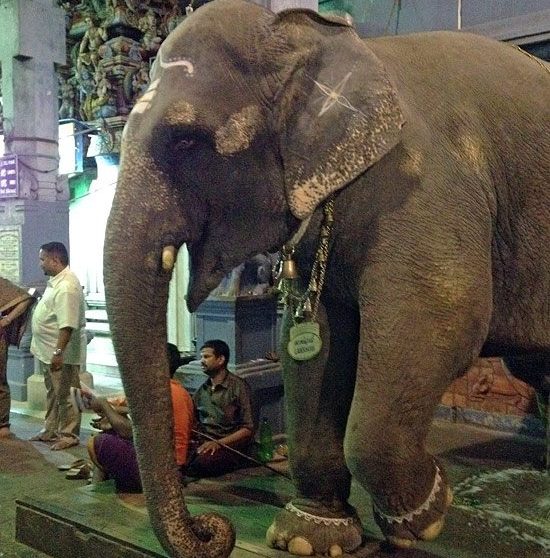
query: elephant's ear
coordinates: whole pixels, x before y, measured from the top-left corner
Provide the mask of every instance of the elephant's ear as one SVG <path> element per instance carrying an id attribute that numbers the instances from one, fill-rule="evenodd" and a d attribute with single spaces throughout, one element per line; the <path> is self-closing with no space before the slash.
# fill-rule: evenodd
<path id="1" fill-rule="evenodd" d="M 377 161 L 398 143 L 404 119 L 393 87 L 381 62 L 359 37 L 351 27 L 342 22 L 327 21 L 313 12 L 297 10 L 279 13 L 275 22 L 296 48 L 292 69 L 289 74 L 277 105 L 280 109 L 278 116 L 278 126 L 281 133 L 281 147 L 288 200 L 291 211 L 299 220 L 307 217 L 330 194 L 344 187 Z"/>

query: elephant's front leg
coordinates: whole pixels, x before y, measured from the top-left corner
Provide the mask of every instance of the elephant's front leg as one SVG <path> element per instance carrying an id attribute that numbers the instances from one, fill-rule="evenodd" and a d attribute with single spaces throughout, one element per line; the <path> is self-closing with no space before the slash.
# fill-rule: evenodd
<path id="1" fill-rule="evenodd" d="M 384 318 L 370 314 L 367 322 L 379 324 L 377 335 L 365 333 L 360 342 L 356 387 L 349 417 L 344 446 L 347 465 L 356 480 L 366 488 L 372 497 L 374 518 L 388 541 L 398 547 L 406 548 L 418 540 L 432 540 L 440 533 L 446 513 L 452 501 L 452 493 L 442 464 L 425 450 L 425 441 L 436 406 L 453 375 L 465 369 L 471 356 L 479 347 L 472 347 L 472 341 L 448 324 L 438 323 L 437 315 L 412 304 L 412 311 L 402 308 L 390 317 L 392 309 L 386 307 Z M 389 317 L 392 329 L 401 330 L 401 334 L 392 336 L 380 335 Z"/>
<path id="2" fill-rule="evenodd" d="M 322 307 L 318 312 L 324 348 L 314 360 L 299 363 L 286 356 L 283 363 L 290 467 L 298 495 L 280 512 L 267 532 L 267 542 L 270 546 L 286 550 L 295 555 L 327 554 L 335 556 L 352 551 L 361 544 L 363 531 L 354 509 L 347 503 L 350 491 L 351 477 L 344 460 L 343 443 L 348 413 L 354 390 L 357 348 L 358 315 L 356 310 L 335 305 L 337 309 L 331 311 L 327 317 Z M 286 315 L 282 338 L 283 355 L 288 341 L 288 331 L 291 324 Z"/>

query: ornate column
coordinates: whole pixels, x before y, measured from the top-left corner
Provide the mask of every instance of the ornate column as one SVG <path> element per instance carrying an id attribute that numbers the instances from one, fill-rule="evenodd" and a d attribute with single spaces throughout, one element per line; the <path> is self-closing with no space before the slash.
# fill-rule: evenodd
<path id="1" fill-rule="evenodd" d="M 38 252 L 41 244 L 54 240 L 68 243 L 68 187 L 58 176 L 58 87 L 54 64 L 65 64 L 65 13 L 51 0 L 0 0 L 0 60 L 2 72 L 3 114 L 3 130 L 8 158 L 5 168 L 17 169 L 15 182 L 8 188 L 0 189 L 0 274 L 23 286 L 45 286 L 45 279 L 38 265 Z M 11 350 L 8 369 L 13 399 L 26 400 L 26 380 L 33 370 L 32 357 L 28 351 L 28 333 L 21 350 Z"/>

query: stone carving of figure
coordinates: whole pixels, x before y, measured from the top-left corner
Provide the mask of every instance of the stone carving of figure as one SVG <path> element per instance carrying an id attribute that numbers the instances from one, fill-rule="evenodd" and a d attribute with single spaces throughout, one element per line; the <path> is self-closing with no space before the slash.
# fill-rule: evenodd
<path id="1" fill-rule="evenodd" d="M 241 295 L 255 295 L 264 294 L 268 292 L 273 283 L 272 278 L 272 269 L 277 257 L 266 253 L 264 254 L 259 254 L 248 260 L 244 263 L 244 267 L 241 274 L 239 291 Z"/>
<path id="2" fill-rule="evenodd" d="M 226 296 L 259 295 L 267 293 L 272 285 L 272 274 L 273 260 L 274 256 L 267 254 L 259 254 L 233 269 L 210 294 L 214 296 Z"/>
<path id="3" fill-rule="evenodd" d="M 183 17 L 178 1 L 174 0 L 172 7 L 167 13 L 164 18 L 164 25 L 166 30 L 166 34 L 168 34 L 175 29 L 176 26 L 182 21 Z"/>
<path id="4" fill-rule="evenodd" d="M 75 78 L 78 84 L 79 97 L 80 115 L 83 120 L 90 120 L 93 118 L 91 108 L 92 101 L 96 86 L 94 76 L 89 67 L 81 66 L 77 71 Z"/>
<path id="5" fill-rule="evenodd" d="M 59 3 L 60 7 L 64 10 L 65 14 L 65 20 L 66 30 L 70 30 L 72 22 L 74 15 L 74 9 L 70 2 L 68 1 L 60 1 Z"/>
<path id="6" fill-rule="evenodd" d="M 138 71 L 134 75 L 132 79 L 132 87 L 133 99 L 136 100 L 143 94 L 145 93 L 149 85 L 149 80 L 148 63 L 142 62 Z"/>
<path id="7" fill-rule="evenodd" d="M 133 23 L 135 15 L 135 8 L 134 3 L 128 0 L 106 0 L 106 10 L 112 21 L 129 24 Z"/>
<path id="8" fill-rule="evenodd" d="M 158 33 L 156 17 L 155 13 L 152 8 L 148 8 L 144 15 L 139 19 L 138 28 L 143 32 L 142 43 L 144 49 L 149 52 L 156 52 L 160 46 L 162 40 Z"/>
<path id="9" fill-rule="evenodd" d="M 75 91 L 73 85 L 69 79 L 65 79 L 60 76 L 59 79 L 59 97 L 60 101 L 59 114 L 59 119 L 74 118 L 74 113 Z"/>
<path id="10" fill-rule="evenodd" d="M 132 40 L 132 42 L 128 50 L 127 55 L 129 59 L 134 61 L 138 61 L 142 60 L 142 54 L 140 44 L 137 42 Z"/>
<path id="11" fill-rule="evenodd" d="M 104 117 L 108 117 L 116 115 L 116 103 L 113 88 L 104 70 L 99 68 L 95 76 L 96 88 L 94 97 L 91 104 L 92 115 L 97 118 Z"/>
<path id="12" fill-rule="evenodd" d="M 83 66 L 92 67 L 92 71 L 95 72 L 97 68 L 98 62 L 100 57 L 99 48 L 107 39 L 107 34 L 105 28 L 94 23 L 93 19 L 89 15 L 85 19 L 87 28 L 79 47 L 79 51 L 77 61 L 77 70 L 79 71 Z"/>

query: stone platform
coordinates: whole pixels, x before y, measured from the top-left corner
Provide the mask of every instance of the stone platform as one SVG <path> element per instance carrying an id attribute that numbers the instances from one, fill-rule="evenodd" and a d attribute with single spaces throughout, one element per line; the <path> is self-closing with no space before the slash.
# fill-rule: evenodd
<path id="1" fill-rule="evenodd" d="M 154 535 L 150 526 L 143 495 L 137 494 L 116 494 L 112 481 L 95 485 L 73 487 L 44 499 L 29 497 L 16 501 L 16 540 L 55 558 L 65 558 L 69 556 L 81 558 L 113 557 L 136 558 L 152 557 L 163 558 L 167 556 Z M 285 553 L 267 548 L 264 543 L 265 532 L 277 510 L 291 496 L 287 493 L 291 484 L 284 478 L 258 476 L 254 470 L 249 470 L 248 481 L 243 483 L 242 473 L 224 476 L 224 480 L 210 481 L 205 479 L 189 485 L 187 503 L 192 515 L 209 512 L 216 512 L 230 517 L 238 533 L 237 543 L 231 557 L 236 558 L 270 557 L 275 558 L 289 557 Z"/>
<path id="2" fill-rule="evenodd" d="M 421 544 L 415 550 L 389 551 L 380 543 L 381 535 L 373 520 L 370 497 L 354 482 L 350 501 L 357 509 L 364 526 L 365 542 L 355 558 L 546 558 L 550 552 L 550 509 L 548 501 L 550 477 L 541 470 L 545 445 L 539 440 L 494 432 L 465 425 L 435 421 L 429 434 L 428 447 L 445 463 L 455 495 L 443 533 L 435 542 Z M 44 557 L 43 553 L 54 558 L 166 558 L 151 530 L 142 495 L 116 495 L 110 482 L 93 487 L 82 481 L 65 481 L 66 488 L 48 493 L 30 489 L 31 477 L 25 476 L 18 488 L 14 484 L 16 539 L 36 550 L 14 556 Z M 265 547 L 265 532 L 277 512 L 293 495 L 293 486 L 287 479 L 262 467 L 241 470 L 216 479 L 202 479 L 187 486 L 187 503 L 192 514 L 214 511 L 229 517 L 237 531 L 237 543 L 232 558 L 289 558 L 288 554 Z M 36 463 L 26 443 L 13 441 L 10 460 L 5 467 L 21 454 L 11 476 L 0 474 L 3 488 L 9 489 L 25 467 L 43 472 L 46 467 Z M 284 473 L 286 462 L 275 464 Z M 61 474 L 54 469 L 52 476 Z"/>
<path id="3" fill-rule="evenodd" d="M 45 502 L 31 498 L 17 502 L 16 523 L 16 537 L 18 541 L 56 558 L 71 556 L 82 558 L 112 557 L 137 558 L 151 557 L 163 558 L 167 556 L 152 532 L 143 503 L 130 504 L 111 494 L 99 493 L 96 488 L 81 488 Z M 243 506 L 231 516 L 241 534 L 255 542 L 239 539 L 231 556 L 235 558 L 250 558 L 261 556 L 276 558 L 282 557 L 283 553 L 268 549 L 261 543 L 265 532 L 263 524 L 258 518 L 258 509 L 253 506 Z M 216 511 L 224 513 L 224 506 L 200 502 L 200 498 L 190 498 L 189 507 L 193 514 Z"/>

